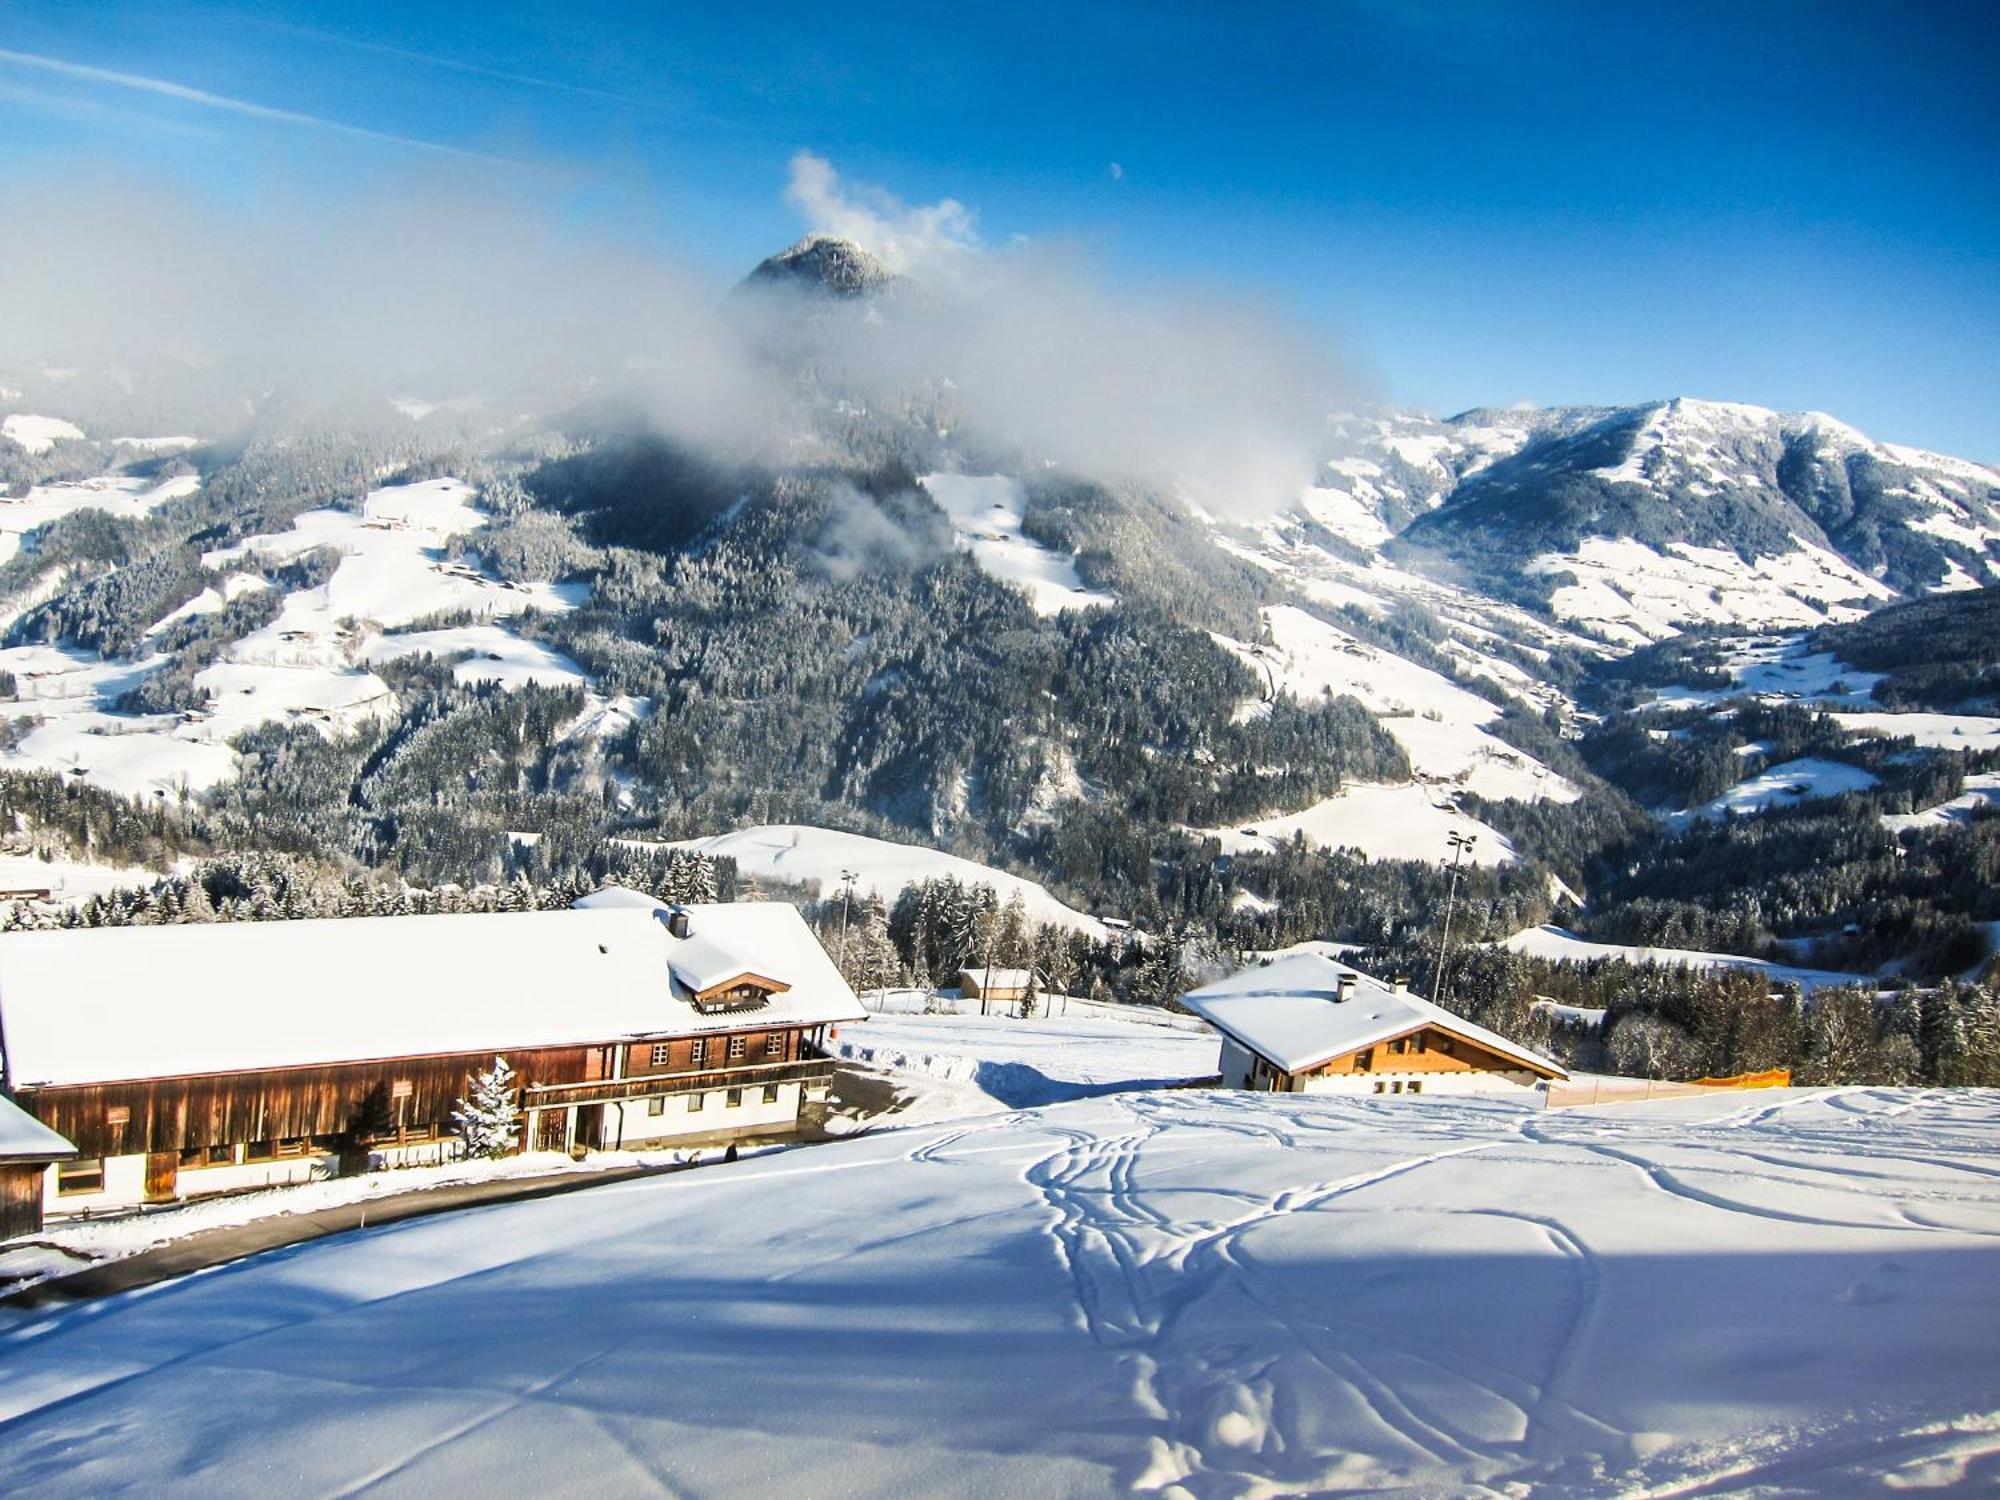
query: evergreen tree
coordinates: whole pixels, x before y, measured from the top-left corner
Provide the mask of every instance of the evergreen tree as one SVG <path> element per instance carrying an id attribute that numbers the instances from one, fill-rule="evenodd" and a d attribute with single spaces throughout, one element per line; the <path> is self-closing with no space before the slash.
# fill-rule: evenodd
<path id="1" fill-rule="evenodd" d="M 471 1076 L 469 1094 L 458 1101 L 452 1116 L 455 1131 L 464 1142 L 469 1156 L 495 1159 L 509 1153 L 518 1141 L 520 1116 L 518 1076 L 504 1058 L 496 1056 L 491 1070 Z"/>

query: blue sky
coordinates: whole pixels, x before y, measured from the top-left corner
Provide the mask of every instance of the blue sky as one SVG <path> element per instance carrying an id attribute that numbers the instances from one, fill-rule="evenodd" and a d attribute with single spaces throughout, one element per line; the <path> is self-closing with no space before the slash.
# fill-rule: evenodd
<path id="1" fill-rule="evenodd" d="M 0 190 L 15 208 L 106 168 L 240 205 L 298 196 L 338 203 L 361 187 L 448 170 L 669 255 L 721 282 L 803 228 L 784 192 L 790 158 L 804 148 L 910 204 L 961 201 L 990 245 L 1022 238 L 1079 245 L 1114 281 L 1246 289 L 1311 327 L 1390 398 L 1445 412 L 1480 403 L 1635 400 L 1681 393 L 1830 411 L 1883 438 L 2000 460 L 2000 5 L 1423 5 L 1404 0 L 1308 5 L 719 6 L 533 5 L 158 5 L 0 0 Z"/>

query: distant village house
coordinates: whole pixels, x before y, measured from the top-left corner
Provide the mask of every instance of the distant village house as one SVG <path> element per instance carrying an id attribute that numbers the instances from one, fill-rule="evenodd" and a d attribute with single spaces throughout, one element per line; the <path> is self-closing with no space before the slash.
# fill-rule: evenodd
<path id="1" fill-rule="evenodd" d="M 1033 971 L 1026 969 L 981 966 L 961 970 L 959 977 L 960 999 L 985 1003 L 1017 1004 L 1027 998 L 1034 984 Z"/>
<path id="2" fill-rule="evenodd" d="M 1182 1004 L 1221 1033 L 1221 1086 L 1260 1091 L 1357 1095 L 1444 1094 L 1525 1095 L 1568 1074 L 1556 1062 L 1448 1011 L 1396 984 L 1385 984 L 1322 955 L 1300 952 L 1252 968 L 1182 996 Z"/>

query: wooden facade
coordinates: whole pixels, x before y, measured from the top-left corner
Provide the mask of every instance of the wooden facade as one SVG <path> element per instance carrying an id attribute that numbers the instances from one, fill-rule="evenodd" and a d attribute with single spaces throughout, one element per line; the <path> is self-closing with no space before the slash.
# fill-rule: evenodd
<path id="1" fill-rule="evenodd" d="M 1429 1024 L 1306 1067 L 1287 1071 L 1252 1050 L 1251 1089 L 1292 1093 L 1307 1090 L 1314 1079 L 1349 1079 L 1358 1084 L 1376 1075 L 1395 1074 L 1394 1092 L 1420 1092 L 1427 1079 L 1478 1074 L 1527 1074 L 1549 1078 L 1564 1076 L 1551 1065 L 1531 1065 L 1522 1058 L 1510 1057 L 1437 1024 Z M 1376 1092 L 1392 1091 L 1386 1080 L 1376 1079 Z"/>
<path id="2" fill-rule="evenodd" d="M 1024 1000 L 1033 988 L 1034 978 L 1031 971 L 981 967 L 960 970 L 959 985 L 961 999 L 1013 1003 Z"/>
<path id="3" fill-rule="evenodd" d="M 365 1163 L 368 1146 L 402 1145 L 450 1135 L 452 1113 L 474 1076 L 491 1068 L 496 1052 L 486 1051 L 90 1084 L 22 1088 L 20 1106 L 74 1143 L 82 1161 L 144 1155 L 146 1201 L 167 1202 L 179 1196 L 181 1171 L 237 1162 L 240 1147 L 250 1162 L 341 1152 L 344 1166 Z M 784 1079 L 804 1083 L 830 1076 L 832 1064 L 817 1047 L 824 1026 L 768 1026 L 700 1035 L 521 1050 L 498 1049 L 521 1078 L 523 1109 L 539 1109 L 540 1136 L 522 1143 L 524 1149 L 547 1148 L 551 1132 L 562 1137 L 553 1148 L 598 1146 L 602 1106 L 607 1102 Z M 43 1167 L 33 1169 L 38 1211 Z"/>
<path id="4" fill-rule="evenodd" d="M 1531 1072 L 1523 1061 L 1506 1056 L 1435 1026 L 1428 1026 L 1282 1077 L 1302 1079 L 1317 1077 L 1392 1072 L 1398 1075 Z"/>
<path id="5" fill-rule="evenodd" d="M 47 1164 L 42 1162 L 0 1161 L 0 1241 L 37 1232 L 43 1227 L 44 1181 Z"/>

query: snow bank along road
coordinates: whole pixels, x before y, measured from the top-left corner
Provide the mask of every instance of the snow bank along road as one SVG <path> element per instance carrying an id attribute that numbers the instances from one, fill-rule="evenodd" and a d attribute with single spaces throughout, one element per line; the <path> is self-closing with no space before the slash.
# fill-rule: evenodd
<path id="1" fill-rule="evenodd" d="M 1850 1493 L 2000 1482 L 2000 1183 L 1990 1150 L 2000 1095 L 1858 1089 L 1769 1093 L 1546 1116 L 1496 1102 L 1338 1100 L 1216 1092 L 1136 1093 L 866 1138 L 824 1149 L 351 1234 L 0 1330 L 0 1471 L 15 1494 L 474 1493 L 493 1488 L 600 1494 L 1266 1495 L 1364 1486 L 1456 1494 Z"/>

